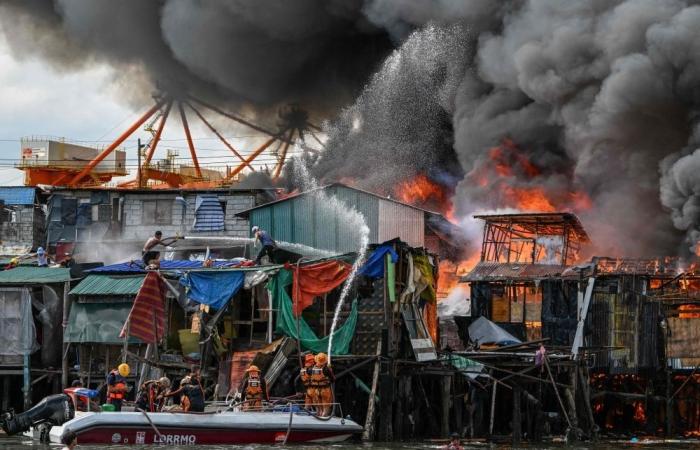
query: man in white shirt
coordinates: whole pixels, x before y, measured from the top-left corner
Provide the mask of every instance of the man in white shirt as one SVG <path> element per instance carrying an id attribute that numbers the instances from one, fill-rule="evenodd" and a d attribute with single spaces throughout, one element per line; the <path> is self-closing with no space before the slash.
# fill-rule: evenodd
<path id="1" fill-rule="evenodd" d="M 179 237 L 168 238 L 166 239 L 162 239 L 162 231 L 156 231 L 154 235 L 148 239 L 144 245 L 142 252 L 142 259 L 145 265 L 147 265 L 153 260 L 158 260 L 160 256 L 160 251 L 155 251 L 152 249 L 158 245 L 167 246 L 179 239 Z"/>

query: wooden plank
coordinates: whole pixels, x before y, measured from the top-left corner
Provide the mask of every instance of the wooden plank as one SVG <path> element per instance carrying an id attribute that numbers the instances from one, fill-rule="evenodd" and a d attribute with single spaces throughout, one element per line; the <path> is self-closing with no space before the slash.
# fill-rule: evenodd
<path id="1" fill-rule="evenodd" d="M 572 348 L 572 353 L 574 360 L 578 355 L 579 349 L 583 343 L 583 339 L 584 327 L 592 295 L 595 282 L 595 277 L 589 277 L 588 283 L 583 301 L 583 304 L 579 312 L 579 318 L 573 345 Z"/>

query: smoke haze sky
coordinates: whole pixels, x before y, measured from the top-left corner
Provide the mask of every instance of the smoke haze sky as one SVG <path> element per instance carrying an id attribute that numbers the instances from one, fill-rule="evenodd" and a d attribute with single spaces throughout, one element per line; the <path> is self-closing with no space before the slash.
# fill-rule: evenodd
<path id="1" fill-rule="evenodd" d="M 0 22 L 15 61 L 36 58 L 61 73 L 90 73 L 106 63 L 111 68 L 100 91 L 114 89 L 123 106 L 143 108 L 156 81 L 174 92 L 186 91 L 223 103 L 263 121 L 271 119 L 278 105 L 299 100 L 318 119 L 330 119 L 328 149 L 315 163 L 314 174 L 329 181 L 352 177 L 364 188 L 381 191 L 421 172 L 455 191 L 456 214 L 462 219 L 477 211 L 507 208 L 523 193 L 540 193 L 559 208 L 576 208 L 582 195 L 592 204 L 577 210 L 602 253 L 635 256 L 686 253 L 700 236 L 697 148 L 700 134 L 700 2 L 692 0 L 524 0 L 495 2 L 491 0 L 310 0 L 253 2 L 176 0 L 138 1 L 29 0 L 22 2 L 0 1 Z M 514 145 L 496 158 L 492 150 L 508 138 Z"/>

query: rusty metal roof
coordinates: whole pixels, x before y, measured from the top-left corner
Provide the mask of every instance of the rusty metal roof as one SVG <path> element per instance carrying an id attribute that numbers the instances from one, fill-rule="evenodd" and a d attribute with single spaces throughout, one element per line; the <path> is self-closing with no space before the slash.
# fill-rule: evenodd
<path id="1" fill-rule="evenodd" d="M 507 263 L 485 262 L 482 261 L 476 265 L 473 270 L 459 280 L 462 282 L 487 281 L 522 281 L 535 280 L 559 276 L 566 268 L 566 266 L 558 265 Z"/>
<path id="2" fill-rule="evenodd" d="M 604 257 L 594 257 L 592 261 L 595 265 L 596 271 L 596 275 L 600 276 L 609 275 L 645 275 L 660 278 L 674 278 L 683 273 L 691 273 L 696 272 L 697 264 L 686 261 L 678 257 L 640 258 L 634 258 L 624 257 L 620 258 Z"/>

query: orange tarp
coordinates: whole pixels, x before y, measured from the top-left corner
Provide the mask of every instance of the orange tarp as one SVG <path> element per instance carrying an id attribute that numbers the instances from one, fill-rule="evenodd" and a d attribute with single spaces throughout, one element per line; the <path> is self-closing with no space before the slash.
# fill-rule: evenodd
<path id="1" fill-rule="evenodd" d="M 164 310 L 165 286 L 160 276 L 155 272 L 149 272 L 146 276 L 142 285 L 136 296 L 132 308 L 121 332 L 119 337 L 125 337 L 128 330 L 128 335 L 139 338 L 144 342 L 151 343 L 156 343 L 163 338 L 165 328 L 164 319 Z"/>
<path id="2" fill-rule="evenodd" d="M 292 270 L 294 275 L 292 288 L 293 312 L 295 316 L 299 316 L 301 312 L 312 303 L 314 298 L 324 294 L 341 285 L 349 275 L 351 270 L 351 265 L 340 261 L 332 260 L 303 266 L 301 266 L 297 272 L 296 265 L 287 264 L 286 268 Z"/>

